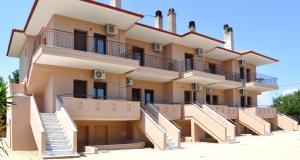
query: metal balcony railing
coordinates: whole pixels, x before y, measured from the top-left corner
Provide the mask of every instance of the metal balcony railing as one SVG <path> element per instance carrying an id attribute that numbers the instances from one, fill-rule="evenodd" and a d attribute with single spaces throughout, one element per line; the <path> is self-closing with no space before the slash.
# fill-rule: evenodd
<path id="1" fill-rule="evenodd" d="M 272 77 L 270 76 L 257 73 L 250 73 L 252 74 L 248 74 L 246 77 L 247 82 L 256 82 L 262 84 L 273 86 L 278 86 L 277 79 L 276 77 Z"/>

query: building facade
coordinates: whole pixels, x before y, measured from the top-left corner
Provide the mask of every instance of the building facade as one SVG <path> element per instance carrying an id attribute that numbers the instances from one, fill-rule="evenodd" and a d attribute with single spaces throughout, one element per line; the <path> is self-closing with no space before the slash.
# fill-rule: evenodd
<path id="1" fill-rule="evenodd" d="M 224 40 L 220 40 L 198 33 L 194 20 L 189 23 L 188 32 L 184 34 L 176 33 L 176 10 L 171 8 L 168 13 L 168 30 L 163 29 L 163 15 L 161 11 L 155 12 L 154 27 L 139 23 L 143 15 L 122 9 L 120 0 L 112 0 L 110 5 L 90 0 L 83 0 L 79 1 L 69 0 L 58 1 L 36 0 L 23 30 L 14 29 L 11 36 L 7 56 L 20 58 L 20 84 L 10 84 L 10 93 L 16 103 L 8 113 L 8 121 L 7 136 L 9 140 L 9 145 L 12 150 L 39 150 L 40 155 L 45 158 L 58 156 L 78 156 L 77 152 L 101 149 L 112 149 L 133 148 L 149 146 L 162 150 L 180 147 L 180 141 L 211 141 L 221 143 L 230 143 L 235 141 L 235 137 L 243 133 L 253 133 L 261 135 L 268 135 L 272 130 L 280 128 L 291 131 L 297 130 L 296 121 L 278 112 L 273 108 L 257 108 L 257 96 L 264 92 L 278 89 L 276 78 L 256 73 L 256 67 L 278 62 L 278 60 L 253 51 L 234 51 L 233 29 L 228 25 L 223 25 Z"/>

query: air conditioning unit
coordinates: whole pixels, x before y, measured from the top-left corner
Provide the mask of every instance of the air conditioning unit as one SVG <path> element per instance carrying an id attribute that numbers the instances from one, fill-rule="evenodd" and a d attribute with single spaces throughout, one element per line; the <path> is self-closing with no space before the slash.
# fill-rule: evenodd
<path id="1" fill-rule="evenodd" d="M 118 34 L 118 30 L 117 26 L 109 24 L 107 24 L 106 29 L 107 36 L 108 35 L 117 35 Z"/>
<path id="2" fill-rule="evenodd" d="M 193 89 L 194 91 L 198 91 L 202 90 L 202 85 L 198 83 L 194 83 L 193 85 Z"/>
<path id="3" fill-rule="evenodd" d="M 153 43 L 153 51 L 155 52 L 159 52 L 160 54 L 163 50 L 163 45 L 159 43 Z"/>
<path id="4" fill-rule="evenodd" d="M 212 93 L 212 89 L 211 88 L 207 88 L 206 92 L 207 92 L 208 95 L 211 95 Z"/>
<path id="5" fill-rule="evenodd" d="M 239 61 L 240 66 L 245 66 L 246 65 L 246 61 L 242 60 Z"/>
<path id="6" fill-rule="evenodd" d="M 243 96 L 247 95 L 247 91 L 244 89 L 240 89 L 240 95 Z"/>
<path id="7" fill-rule="evenodd" d="M 105 80 L 106 79 L 106 75 L 104 71 L 100 70 L 94 70 L 94 80 Z"/>
<path id="8" fill-rule="evenodd" d="M 133 86 L 133 79 L 131 78 L 126 78 L 126 85 L 129 86 Z"/>
<path id="9" fill-rule="evenodd" d="M 196 55 L 199 57 L 203 57 L 205 53 L 203 49 L 202 48 L 198 48 L 196 51 Z"/>

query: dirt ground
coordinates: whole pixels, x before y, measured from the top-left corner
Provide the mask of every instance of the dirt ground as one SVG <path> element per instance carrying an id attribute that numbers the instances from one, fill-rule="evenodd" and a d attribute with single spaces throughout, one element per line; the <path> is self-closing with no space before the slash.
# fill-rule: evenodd
<path id="1" fill-rule="evenodd" d="M 246 160 L 264 160 L 268 159 L 273 160 L 300 160 L 300 131 L 296 132 L 285 132 L 279 131 L 273 133 L 269 136 L 251 136 L 253 135 L 237 137 L 237 143 L 231 144 L 198 143 L 182 143 L 181 149 L 161 151 L 156 150 L 148 148 L 144 149 L 132 150 L 104 151 L 98 154 L 84 154 L 79 158 L 74 159 L 91 160 L 153 160 L 198 160 Z M 6 158 L 2 157 L 2 159 L 25 160 L 32 160 L 39 159 L 35 150 L 30 152 L 10 152 L 10 157 Z"/>

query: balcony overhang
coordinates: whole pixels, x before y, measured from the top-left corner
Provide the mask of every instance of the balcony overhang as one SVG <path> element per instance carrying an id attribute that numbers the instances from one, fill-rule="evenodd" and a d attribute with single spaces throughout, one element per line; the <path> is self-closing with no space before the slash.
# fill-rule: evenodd
<path id="1" fill-rule="evenodd" d="M 269 91 L 278 90 L 278 86 L 265 84 L 260 83 L 256 82 L 250 82 L 245 84 L 245 89 L 251 91 L 260 92 L 264 92 Z"/>
<path id="2" fill-rule="evenodd" d="M 175 79 L 179 77 L 179 72 L 165 70 L 156 68 L 146 67 L 145 67 L 142 66 L 137 69 L 133 71 L 128 74 L 127 73 L 127 77 L 129 77 L 138 80 L 150 81 L 159 82 L 167 82 Z"/>
<path id="3" fill-rule="evenodd" d="M 128 38 L 130 38 L 138 40 L 145 42 L 152 43 L 156 42 L 165 45 L 172 43 L 178 44 L 189 47 L 196 48 L 202 48 L 206 51 L 208 51 L 224 43 L 224 42 L 204 35 L 194 32 L 189 32 L 185 34 L 181 35 L 163 30 L 159 29 L 146 25 L 138 23 L 136 23 L 127 33 Z"/>
<path id="4" fill-rule="evenodd" d="M 219 89 L 224 90 L 231 89 L 240 88 L 244 85 L 242 85 L 242 82 L 240 82 L 234 81 L 227 80 L 217 83 L 209 84 L 208 87 L 215 89 Z"/>
<path id="5" fill-rule="evenodd" d="M 271 64 L 279 62 L 278 60 L 264 55 L 253 51 L 245 51 L 241 52 L 241 58 L 240 56 L 239 60 L 244 60 L 248 63 L 252 64 L 256 66 L 260 66 L 264 65 Z"/>
<path id="6" fill-rule="evenodd" d="M 24 32 L 24 31 L 16 29 L 15 29 L 13 30 L 12 31 L 11 36 L 7 52 L 7 56 L 12 57 L 19 57 L 21 51 L 26 40 L 26 36 Z"/>
<path id="7" fill-rule="evenodd" d="M 241 55 L 237 52 L 230 50 L 220 47 L 218 47 L 213 50 L 207 53 L 206 53 L 205 57 L 221 61 L 225 61 L 233 59 L 239 58 Z"/>
<path id="8" fill-rule="evenodd" d="M 181 72 L 180 78 L 176 81 L 180 82 L 187 83 L 199 83 L 205 85 L 217 83 L 224 81 L 225 81 L 225 76 L 214 74 L 198 71 L 192 70 L 194 71 L 190 71 L 182 73 Z"/>
<path id="9" fill-rule="evenodd" d="M 86 69 L 90 70 L 99 69 L 108 72 L 120 74 L 123 74 L 139 67 L 139 61 L 114 56 L 97 54 L 97 53 L 82 51 L 78 51 L 73 49 L 63 48 L 51 46 L 42 45 L 37 51 L 33 58 L 33 64 L 42 64 L 56 66 L 66 67 L 71 68 Z"/>

